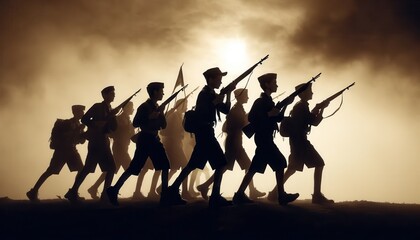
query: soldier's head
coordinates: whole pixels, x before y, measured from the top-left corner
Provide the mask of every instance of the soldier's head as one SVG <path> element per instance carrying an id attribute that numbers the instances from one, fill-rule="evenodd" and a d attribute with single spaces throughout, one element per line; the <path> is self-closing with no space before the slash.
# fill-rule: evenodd
<path id="1" fill-rule="evenodd" d="M 260 86 L 264 92 L 269 92 L 270 94 L 277 91 L 278 86 L 277 83 L 277 74 L 275 73 L 268 73 L 261 75 L 258 79 Z"/>
<path id="2" fill-rule="evenodd" d="M 249 98 L 248 97 L 248 90 L 243 88 L 239 88 L 234 91 L 234 95 L 238 103 L 244 104 L 242 103 L 247 103 Z"/>
<path id="3" fill-rule="evenodd" d="M 148 94 L 151 99 L 162 100 L 162 99 L 164 95 L 163 88 L 164 90 L 164 83 L 160 82 L 152 82 L 148 84 L 147 89 Z"/>
<path id="4" fill-rule="evenodd" d="M 227 75 L 227 72 L 223 72 L 217 67 L 213 67 L 215 68 L 211 68 L 205 71 L 203 74 L 206 80 L 208 86 L 212 88 L 218 89 L 220 86 L 222 81 L 222 77 Z"/>
<path id="5" fill-rule="evenodd" d="M 72 107 L 72 111 L 74 118 L 78 119 L 79 120 L 83 117 L 85 109 L 85 106 L 81 105 L 73 105 Z"/>
<path id="6" fill-rule="evenodd" d="M 124 107 L 123 109 L 123 113 L 127 114 L 128 115 L 134 114 L 133 113 L 134 111 L 133 102 L 129 101 Z"/>
<path id="7" fill-rule="evenodd" d="M 306 101 L 311 100 L 313 95 L 312 88 L 312 83 L 310 83 L 308 87 L 302 92 L 298 95 L 302 100 Z M 298 88 L 304 87 L 306 83 L 304 83 L 297 85 L 295 88 L 295 90 L 300 89 Z"/>
<path id="8" fill-rule="evenodd" d="M 101 94 L 105 102 L 111 103 L 114 100 L 115 96 L 115 90 L 114 86 L 107 86 L 109 87 L 105 87 L 101 92 Z"/>

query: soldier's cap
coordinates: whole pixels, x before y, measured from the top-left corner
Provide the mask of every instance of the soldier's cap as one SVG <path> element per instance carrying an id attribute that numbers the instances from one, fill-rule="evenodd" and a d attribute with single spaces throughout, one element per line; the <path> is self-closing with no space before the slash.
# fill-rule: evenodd
<path id="1" fill-rule="evenodd" d="M 84 111 L 85 110 L 85 106 L 81 105 L 73 105 L 72 107 L 72 111 Z"/>
<path id="2" fill-rule="evenodd" d="M 206 79 L 211 78 L 217 77 L 218 76 L 226 76 L 227 74 L 227 72 L 222 72 L 218 67 L 214 67 L 212 68 L 211 68 L 205 71 L 203 74 Z"/>
<path id="3" fill-rule="evenodd" d="M 306 85 L 306 83 L 301 83 L 303 84 L 298 84 L 300 85 L 295 86 L 295 90 L 297 90 L 302 87 Z M 310 89 L 312 85 L 312 83 L 309 83 L 308 88 L 304 89 L 307 90 L 305 89 Z"/>
<path id="4" fill-rule="evenodd" d="M 263 83 L 270 81 L 277 78 L 277 74 L 275 73 L 267 73 L 265 74 L 264 74 L 259 77 L 258 76 L 258 80 L 260 84 Z"/>
<path id="5" fill-rule="evenodd" d="M 105 87 L 101 92 L 102 95 L 107 94 L 113 91 L 115 91 L 115 90 L 114 86 L 107 86 L 109 87 Z"/>
<path id="6" fill-rule="evenodd" d="M 153 82 L 149 83 L 147 87 L 148 89 L 152 88 L 156 89 L 160 88 L 164 88 L 164 83 L 160 82 Z"/>
<path id="7" fill-rule="evenodd" d="M 234 96 L 237 97 L 241 95 L 241 94 L 245 94 L 249 91 L 245 88 L 240 88 L 235 90 L 234 91 Z"/>

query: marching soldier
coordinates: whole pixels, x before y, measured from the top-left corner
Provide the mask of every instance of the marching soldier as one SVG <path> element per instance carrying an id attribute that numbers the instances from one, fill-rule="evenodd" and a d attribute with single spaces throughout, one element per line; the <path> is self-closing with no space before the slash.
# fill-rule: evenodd
<path id="1" fill-rule="evenodd" d="M 310 85 L 303 92 L 298 95 L 301 100 L 295 104 L 291 112 L 291 119 L 293 128 L 290 132 L 289 141 L 291 152 L 289 158 L 289 164 L 284 176 L 284 182 L 297 171 L 303 171 L 304 164 L 309 168 L 315 168 L 314 175 L 314 191 L 312 195 L 312 203 L 319 204 L 329 204 L 334 203 L 334 201 L 325 197 L 321 191 L 322 172 L 325 164 L 322 158 L 307 138 L 307 136 L 311 126 L 318 126 L 323 118 L 323 112 L 329 103 L 328 101 L 318 104 L 310 111 L 308 101 L 312 99 L 313 94 L 312 89 L 312 85 Z M 277 194 L 275 189 L 269 193 L 268 199 L 270 200 L 274 199 Z M 296 89 L 300 88 L 303 84 L 296 86 Z"/>
<path id="2" fill-rule="evenodd" d="M 104 101 L 99 103 L 95 103 L 86 113 L 81 119 L 82 123 L 88 126 L 87 136 L 89 141 L 88 146 L 88 150 L 85 165 L 78 175 L 76 177 L 73 185 L 65 195 L 64 197 L 71 202 L 76 202 L 80 200 L 78 193 L 78 189 L 89 173 L 95 172 L 96 167 L 98 164 L 103 172 L 106 172 L 104 183 L 104 190 L 101 195 L 101 200 L 106 201 L 108 200 L 105 189 L 111 185 L 111 184 L 116 167 L 110 146 L 110 141 L 108 135 L 111 132 L 116 130 L 117 126 L 115 116 L 111 111 L 111 102 L 113 102 L 115 97 L 115 89 L 113 86 L 109 86 L 100 91 Z"/>
<path id="3" fill-rule="evenodd" d="M 222 113 L 227 114 L 230 109 L 230 94 L 235 86 L 231 86 L 231 89 L 226 89 L 227 95 L 226 102 L 223 102 L 224 98 L 224 94 L 216 94 L 215 89 L 221 87 L 222 77 L 226 76 L 227 72 L 222 72 L 218 67 L 209 69 L 203 73 L 207 84 L 198 95 L 195 110 L 198 117 L 196 120 L 199 126 L 195 134 L 196 144 L 188 164 L 183 169 L 170 188 L 165 197 L 165 202 L 170 205 L 183 204 L 187 202 L 182 199 L 179 193 L 179 188 L 182 183 L 194 169 L 198 168 L 203 169 L 208 160 L 214 171 L 214 182 L 211 196 L 209 200 L 209 206 L 212 207 L 226 206 L 232 203 L 221 196 L 220 192 L 223 170 L 226 164 L 226 158 L 222 149 L 215 136 L 214 130 L 214 126 L 216 122 L 216 115 Z"/>
<path id="4" fill-rule="evenodd" d="M 118 206 L 118 193 L 125 182 L 131 175 L 138 175 L 145 164 L 149 156 L 156 170 L 161 170 L 162 174 L 161 178 L 162 184 L 162 194 L 167 190 L 168 180 L 169 161 L 163 145 L 160 140 L 158 133 L 160 130 L 166 128 L 167 123 L 162 109 L 158 108 L 157 102 L 163 99 L 164 91 L 163 93 L 164 84 L 159 82 L 152 82 L 147 87 L 147 91 L 150 98 L 138 107 L 133 123 L 134 127 L 140 127 L 141 131 L 138 136 L 136 143 L 136 148 L 134 156 L 127 170 L 123 173 L 114 186 L 109 187 L 107 191 L 110 201 L 113 205 Z"/>
<path id="5" fill-rule="evenodd" d="M 225 153 L 227 161 L 227 165 L 224 171 L 229 170 L 233 170 L 234 165 L 235 161 L 237 161 L 242 170 L 248 171 L 251 161 L 242 145 L 243 145 L 242 138 L 242 129 L 248 122 L 246 113 L 243 106 L 248 100 L 248 90 L 240 88 L 234 91 L 234 95 L 237 101 L 227 115 L 226 120 L 223 126 L 223 130 L 227 135 L 225 141 Z M 206 198 L 208 189 L 213 180 L 213 176 L 202 184 L 196 187 L 200 192 L 204 198 Z M 249 185 L 250 198 L 253 199 L 264 196 L 266 193 L 261 192 L 256 189 L 252 180 Z"/>
<path id="6" fill-rule="evenodd" d="M 283 179 L 284 169 L 287 164 L 285 158 L 273 141 L 273 136 L 277 129 L 277 123 L 283 119 L 285 109 L 287 105 L 280 109 L 276 108 L 271 96 L 272 93 L 276 92 L 278 87 L 276 79 L 278 74 L 272 73 L 268 73 L 259 77 L 258 80 L 263 91 L 260 98 L 256 99 L 249 113 L 248 118 L 249 122 L 255 126 L 255 134 L 254 139 L 256 146 L 255 154 L 248 172 L 246 173 L 238 190 L 234 195 L 233 200 L 234 204 L 243 204 L 253 202 L 245 195 L 244 191 L 251 181 L 256 172 L 264 173 L 267 165 L 271 167 L 275 173 L 279 195 L 278 201 L 282 206 L 298 198 L 299 194 L 289 194 L 284 191 L 283 184 Z M 288 101 L 293 103 L 293 97 Z"/>
<path id="7" fill-rule="evenodd" d="M 112 147 L 112 151 L 115 162 L 116 168 L 115 175 L 121 166 L 125 170 L 127 169 L 131 161 L 131 158 L 128 152 L 131 139 L 135 132 L 132 122 L 129 117 L 134 113 L 133 102 L 128 102 L 126 106 L 123 107 L 121 114 L 116 117 L 117 125 L 117 129 L 108 135 L 113 139 Z M 98 189 L 101 184 L 105 179 L 106 173 L 102 173 L 95 183 L 88 189 L 88 193 L 90 194 L 93 199 L 98 199 Z"/>
<path id="8" fill-rule="evenodd" d="M 85 106 L 79 105 L 73 105 L 72 108 L 73 117 L 65 120 L 58 119 L 53 127 L 52 134 L 50 141 L 50 148 L 55 149 L 49 166 L 43 174 L 39 178 L 33 188 L 29 190 L 26 194 L 29 199 L 34 202 L 39 201 L 38 192 L 43 183 L 53 174 L 59 174 L 66 163 L 71 172 L 77 171 L 78 173 L 83 169 L 83 164 L 79 153 L 75 146 L 78 144 L 83 144 L 85 141 L 84 131 L 85 125 L 81 124 L 80 120 L 84 114 Z"/>

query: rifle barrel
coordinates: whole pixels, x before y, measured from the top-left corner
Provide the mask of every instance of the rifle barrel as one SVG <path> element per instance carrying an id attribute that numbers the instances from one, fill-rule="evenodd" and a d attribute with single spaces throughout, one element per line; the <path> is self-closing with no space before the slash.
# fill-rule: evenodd
<path id="1" fill-rule="evenodd" d="M 185 89 L 188 85 L 188 84 L 184 86 L 176 92 L 174 93 L 163 102 L 158 108 L 158 110 L 162 111 L 168 103 L 172 101 L 178 94 L 181 91 Z"/>
<path id="2" fill-rule="evenodd" d="M 237 82 L 238 83 L 248 75 L 260 64 L 270 56 L 268 54 L 258 62 L 252 66 L 244 72 L 234 80 L 225 87 L 220 90 L 220 94 L 225 94 L 227 93 L 226 89 L 230 89 L 229 88 L 231 85 L 236 86 Z"/>
<path id="3" fill-rule="evenodd" d="M 349 90 L 349 88 L 353 86 L 354 84 L 355 86 L 355 82 L 353 82 L 353 83 L 341 90 L 329 97 L 323 101 L 324 103 L 327 102 L 331 102 L 333 100 L 337 97 L 341 95 L 345 90 Z"/>
<path id="4" fill-rule="evenodd" d="M 288 99 L 293 98 L 300 94 L 301 93 L 306 90 L 311 82 L 315 82 L 315 80 L 322 74 L 320 73 L 313 77 L 307 82 L 302 86 L 294 91 L 294 92 L 280 102 L 280 101 L 274 106 L 279 109 L 280 109 L 285 106 Z"/>

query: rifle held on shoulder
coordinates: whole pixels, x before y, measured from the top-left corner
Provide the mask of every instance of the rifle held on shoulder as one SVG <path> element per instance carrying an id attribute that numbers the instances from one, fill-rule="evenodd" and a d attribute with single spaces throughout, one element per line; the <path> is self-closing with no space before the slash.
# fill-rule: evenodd
<path id="1" fill-rule="evenodd" d="M 308 88 L 312 82 L 316 82 L 314 81 L 322 74 L 320 73 L 315 76 L 310 79 L 312 80 L 310 80 L 303 85 L 297 89 L 291 94 L 287 97 L 281 101 L 278 102 L 275 106 L 276 108 L 280 110 L 285 106 L 289 104 L 290 99 L 293 99 Z"/>
<path id="2" fill-rule="evenodd" d="M 181 106 L 188 98 L 190 96 L 199 88 L 197 86 L 196 88 L 184 97 L 185 98 L 181 100 L 183 101 L 179 101 L 179 103 L 175 105 L 172 109 L 174 110 Z M 171 111 L 170 109 L 169 112 Z"/>
<path id="3" fill-rule="evenodd" d="M 328 104 L 333 100 L 342 94 L 345 90 L 349 90 L 349 88 L 353 86 L 354 84 L 355 86 L 355 82 L 353 82 L 353 83 L 341 90 L 324 100 L 320 103 L 316 105 L 320 105 L 321 107 L 327 104 Z"/>
<path id="4" fill-rule="evenodd" d="M 226 94 L 228 91 L 232 91 L 232 89 L 235 89 L 236 85 L 248 75 L 260 64 L 270 56 L 268 55 L 267 55 L 243 73 L 230 83 L 225 87 L 220 90 L 220 95 Z"/>
<path id="5" fill-rule="evenodd" d="M 165 109 L 166 105 L 170 103 L 178 94 L 181 91 L 185 89 L 188 85 L 188 84 L 184 86 L 176 92 L 174 93 L 167 99 L 158 107 L 158 111 L 163 111 Z"/>
<path id="6" fill-rule="evenodd" d="M 274 107 L 280 110 L 284 107 L 291 103 L 295 97 L 307 89 L 312 82 L 316 82 L 314 81 L 322 74 L 320 73 L 315 76 L 310 79 L 312 80 L 310 80 L 302 86 L 297 89 L 291 94 L 287 97 L 281 101 L 278 102 Z M 255 126 L 251 123 L 250 123 L 244 127 L 243 128 L 242 130 L 245 135 L 249 138 L 251 138 L 255 133 Z"/>
<path id="7" fill-rule="evenodd" d="M 128 103 L 135 95 L 141 91 L 141 88 L 139 89 L 133 94 L 119 105 L 115 108 L 111 110 L 111 115 L 115 116 L 116 115 L 121 111 L 121 109 L 125 107 Z"/>

